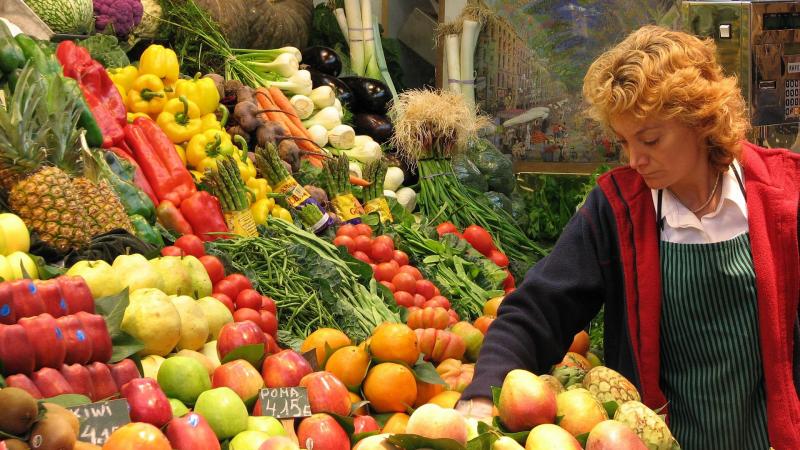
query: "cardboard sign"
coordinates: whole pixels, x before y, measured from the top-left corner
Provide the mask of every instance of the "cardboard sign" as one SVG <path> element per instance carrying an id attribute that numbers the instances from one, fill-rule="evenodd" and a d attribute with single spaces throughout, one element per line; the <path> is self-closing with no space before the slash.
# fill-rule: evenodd
<path id="1" fill-rule="evenodd" d="M 260 391 L 261 407 L 262 415 L 269 416 L 279 419 L 285 419 L 301 417 L 308 417 L 312 415 L 308 398 L 308 394 L 306 388 L 302 387 L 288 387 L 286 388 L 265 388 Z"/>
<path id="2" fill-rule="evenodd" d="M 67 408 L 71 411 L 76 414 L 80 422 L 80 427 L 78 440 L 96 445 L 103 445 L 113 432 L 124 425 L 130 423 L 129 410 L 129 406 L 126 399 L 118 399 Z"/>

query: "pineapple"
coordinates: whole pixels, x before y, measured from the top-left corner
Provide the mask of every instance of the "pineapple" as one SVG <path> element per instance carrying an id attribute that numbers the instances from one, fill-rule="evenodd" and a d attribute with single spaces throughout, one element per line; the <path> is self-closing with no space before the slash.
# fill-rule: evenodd
<path id="1" fill-rule="evenodd" d="M 643 404 L 637 401 L 628 401 L 620 406 L 617 410 L 614 416 L 614 420 L 624 423 L 636 433 L 645 444 L 649 450 L 679 450 L 680 447 L 672 435 L 667 425 L 660 416 Z"/>
<path id="2" fill-rule="evenodd" d="M 634 385 L 622 375 L 611 369 L 603 366 L 599 366 L 590 370 L 585 376 L 582 383 L 584 387 L 588 390 L 602 403 L 613 401 L 622 404 L 628 401 L 641 401 L 640 394 Z"/>
<path id="3" fill-rule="evenodd" d="M 84 177 L 80 177 L 72 180 L 73 187 L 80 195 L 82 208 L 87 222 L 89 235 L 94 236 L 119 228 L 133 233 L 133 228 L 123 206 L 116 194 L 105 180 L 95 183 Z"/>

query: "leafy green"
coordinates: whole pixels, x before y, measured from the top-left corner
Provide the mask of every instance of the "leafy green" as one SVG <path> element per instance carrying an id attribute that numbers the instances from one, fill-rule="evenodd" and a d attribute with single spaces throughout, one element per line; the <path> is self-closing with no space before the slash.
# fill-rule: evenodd
<path id="1" fill-rule="evenodd" d="M 112 340 L 113 350 L 111 362 L 117 362 L 130 356 L 141 350 L 145 346 L 140 341 L 121 330 L 121 324 L 125 311 L 129 304 L 129 292 L 127 288 L 117 294 L 100 298 L 95 300 L 95 305 L 97 313 L 103 316 L 106 322 L 109 334 Z"/>
<path id="2" fill-rule="evenodd" d="M 113 68 L 124 67 L 130 65 L 130 61 L 125 51 L 122 49 L 118 40 L 115 36 L 104 34 L 96 34 L 78 42 L 78 45 L 87 49 L 93 58 L 102 64 L 107 68 Z"/>

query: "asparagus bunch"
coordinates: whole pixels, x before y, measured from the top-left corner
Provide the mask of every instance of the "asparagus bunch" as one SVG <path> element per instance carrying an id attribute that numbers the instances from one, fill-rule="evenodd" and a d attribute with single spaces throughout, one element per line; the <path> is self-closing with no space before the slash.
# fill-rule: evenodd
<path id="1" fill-rule="evenodd" d="M 223 211 L 227 213 L 242 211 L 249 209 L 250 203 L 247 190 L 241 176 L 237 163 L 232 157 L 229 156 L 217 161 L 217 171 L 206 170 L 204 181 L 210 190 L 220 201 Z"/>

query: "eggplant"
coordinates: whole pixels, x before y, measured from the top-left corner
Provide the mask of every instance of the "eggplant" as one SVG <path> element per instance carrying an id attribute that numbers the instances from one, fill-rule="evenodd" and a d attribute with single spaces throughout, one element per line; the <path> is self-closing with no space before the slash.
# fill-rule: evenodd
<path id="1" fill-rule="evenodd" d="M 302 63 L 308 65 L 313 70 L 336 77 L 341 73 L 342 66 L 341 59 L 337 53 L 333 49 L 322 46 L 314 46 L 306 49 L 301 52 L 302 56 Z"/>
<path id="2" fill-rule="evenodd" d="M 343 77 L 339 79 L 349 86 L 355 96 L 356 100 L 353 113 L 371 113 L 385 115 L 388 111 L 388 104 L 392 99 L 392 95 L 387 86 L 381 81 L 364 77 Z"/>
<path id="3" fill-rule="evenodd" d="M 357 135 L 367 135 L 373 138 L 377 142 L 382 144 L 388 141 L 391 137 L 393 133 L 393 126 L 389 118 L 384 115 L 368 113 L 360 113 L 353 116 L 353 126 Z"/>
<path id="4" fill-rule="evenodd" d="M 328 86 L 332 88 L 335 94 L 345 108 L 346 108 L 352 112 L 355 101 L 355 97 L 351 89 L 343 82 L 339 78 L 313 70 L 309 70 L 311 76 L 313 88 L 316 88 L 322 86 Z"/>

